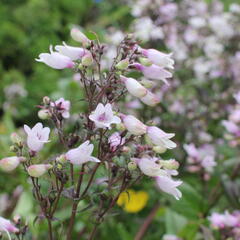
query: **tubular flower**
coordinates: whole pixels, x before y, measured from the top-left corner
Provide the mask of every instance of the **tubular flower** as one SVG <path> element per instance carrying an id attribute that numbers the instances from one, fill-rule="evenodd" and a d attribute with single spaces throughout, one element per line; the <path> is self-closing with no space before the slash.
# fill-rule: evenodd
<path id="1" fill-rule="evenodd" d="M 139 99 L 144 103 L 149 106 L 153 106 L 152 107 L 158 104 L 160 101 L 159 97 L 154 94 L 148 90 L 146 95 L 143 97 Z"/>
<path id="2" fill-rule="evenodd" d="M 88 51 L 82 48 L 77 47 L 69 46 L 64 42 L 63 41 L 63 45 L 59 45 L 55 46 L 56 51 L 63 55 L 68 57 L 72 60 L 74 61 L 75 60 L 81 59 Z"/>
<path id="3" fill-rule="evenodd" d="M 0 160 L 0 168 L 4 171 L 8 172 L 12 171 L 17 168 L 20 163 L 20 162 L 24 161 L 24 158 L 22 157 L 12 156 L 14 157 L 7 157 Z"/>
<path id="4" fill-rule="evenodd" d="M 27 144 L 30 150 L 37 152 L 41 150 L 43 148 L 44 144 L 48 142 L 50 130 L 48 127 L 43 127 L 42 123 L 38 123 L 31 129 L 29 126 L 25 125 L 24 124 L 24 129 L 27 135 Z"/>
<path id="5" fill-rule="evenodd" d="M 48 170 L 52 168 L 52 165 L 50 164 L 34 164 L 36 165 L 32 165 L 27 168 L 28 173 L 31 177 L 35 177 L 36 178 L 40 177 L 45 174 Z"/>
<path id="6" fill-rule="evenodd" d="M 174 181 L 170 176 L 157 176 L 156 179 L 157 186 L 163 191 L 167 193 L 172 195 L 178 200 L 182 197 L 182 193 L 176 188 L 182 184 L 182 181 L 178 180 Z"/>
<path id="7" fill-rule="evenodd" d="M 147 135 L 152 143 L 155 145 L 164 147 L 168 149 L 172 149 L 176 147 L 176 145 L 173 141 L 169 140 L 176 135 L 173 133 L 167 133 L 157 127 L 153 126 L 149 126 L 151 127 L 147 127 Z"/>
<path id="8" fill-rule="evenodd" d="M 82 165 L 82 164 L 90 161 L 93 162 L 100 162 L 100 160 L 92 156 L 93 148 L 94 150 L 94 145 L 89 142 L 90 141 L 86 141 L 77 148 L 72 149 L 67 152 L 65 156 L 67 160 L 71 162 L 72 164 L 77 165 Z"/>
<path id="9" fill-rule="evenodd" d="M 139 120 L 133 116 L 131 115 L 122 115 L 121 117 L 123 121 L 123 123 L 126 128 L 131 134 L 136 135 L 142 135 L 146 133 L 147 128 L 148 127 Z"/>
<path id="10" fill-rule="evenodd" d="M 152 63 L 161 67 L 172 69 L 174 69 L 174 60 L 170 57 L 172 57 L 172 53 L 168 54 L 163 53 L 155 49 L 142 49 L 141 47 L 140 51 L 143 55 L 149 59 Z"/>
<path id="11" fill-rule="evenodd" d="M 63 55 L 57 52 L 54 52 L 52 46 L 50 46 L 50 54 L 48 53 L 42 53 L 39 55 L 39 59 L 36 59 L 36 61 L 45 63 L 47 65 L 55 69 L 73 68 L 74 64 L 70 57 L 66 56 Z"/>
<path id="12" fill-rule="evenodd" d="M 93 121 L 95 124 L 97 128 L 106 128 L 111 129 L 111 125 L 114 124 L 118 124 L 122 121 L 121 120 L 118 116 L 114 116 L 112 109 L 112 107 L 110 103 L 106 104 L 105 106 L 101 103 L 99 103 L 97 107 L 93 113 L 89 116 L 89 119 Z"/>
<path id="13" fill-rule="evenodd" d="M 0 216 L 0 232 L 7 232 L 9 239 L 11 239 L 9 235 L 9 233 L 15 233 L 19 231 L 19 229 L 15 227 L 13 223 L 11 221 L 4 218 Z"/>
<path id="14" fill-rule="evenodd" d="M 152 79 L 159 80 L 163 81 L 165 84 L 169 85 L 167 78 L 171 78 L 173 74 L 163 68 L 158 66 L 154 64 L 148 67 L 146 66 L 144 66 L 138 63 L 134 63 L 133 66 L 138 70 L 142 72 L 146 78 Z"/>
<path id="15" fill-rule="evenodd" d="M 128 77 L 121 76 L 121 79 L 125 85 L 130 94 L 131 94 L 136 97 L 140 98 L 145 96 L 147 93 L 147 89 L 141 85 L 138 81 L 132 78 L 126 78 Z"/>
<path id="16" fill-rule="evenodd" d="M 72 28 L 71 33 L 70 33 L 72 38 L 76 41 L 82 43 L 83 46 L 86 47 L 90 45 L 91 41 L 87 38 L 85 34 L 82 33 L 79 29 L 75 27 L 76 28 Z"/>
<path id="17" fill-rule="evenodd" d="M 110 145 L 110 149 L 113 153 L 116 150 L 119 145 L 123 145 L 125 142 L 125 138 L 120 136 L 119 132 L 116 132 L 114 133 L 109 137 L 108 142 Z"/>

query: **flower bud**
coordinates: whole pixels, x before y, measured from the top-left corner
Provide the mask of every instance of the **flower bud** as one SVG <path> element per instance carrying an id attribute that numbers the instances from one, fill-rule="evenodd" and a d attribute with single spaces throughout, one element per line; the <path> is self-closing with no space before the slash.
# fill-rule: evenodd
<path id="1" fill-rule="evenodd" d="M 143 98 L 142 96 L 141 101 L 147 105 L 152 107 L 156 105 L 160 102 L 160 100 L 156 95 L 149 91 L 147 91 L 147 93 Z"/>
<path id="2" fill-rule="evenodd" d="M 160 162 L 161 166 L 162 166 L 167 169 L 172 170 L 177 170 L 179 168 L 179 164 L 175 159 L 171 159 L 169 160 L 160 160 Z"/>
<path id="3" fill-rule="evenodd" d="M 12 152 L 18 152 L 18 148 L 14 145 L 13 145 L 11 146 L 10 146 L 9 150 Z"/>
<path id="4" fill-rule="evenodd" d="M 27 170 L 29 175 L 32 177 L 33 177 L 37 178 L 42 176 L 44 174 L 50 169 L 52 168 L 52 165 L 50 164 L 35 164 L 37 165 L 33 165 L 29 166 Z"/>
<path id="5" fill-rule="evenodd" d="M 120 70 L 124 70 L 128 68 L 129 64 L 129 59 L 127 58 L 128 59 L 124 59 L 119 62 L 116 66 L 116 68 Z"/>
<path id="6" fill-rule="evenodd" d="M 50 118 L 50 114 L 48 110 L 44 109 L 43 109 L 39 111 L 38 112 L 38 117 L 43 120 L 49 119 Z"/>
<path id="7" fill-rule="evenodd" d="M 17 144 L 18 146 L 22 146 L 22 140 L 20 136 L 16 133 L 15 132 L 11 134 L 10 138 L 13 144 Z"/>
<path id="8" fill-rule="evenodd" d="M 131 171 L 133 171 L 137 169 L 137 164 L 133 161 L 132 161 L 128 163 L 128 169 Z"/>
<path id="9" fill-rule="evenodd" d="M 66 156 L 64 154 L 60 155 L 60 156 L 56 158 L 56 161 L 62 164 L 66 163 L 67 161 Z"/>
<path id="10" fill-rule="evenodd" d="M 1 159 L 0 162 L 0 167 L 3 171 L 8 172 L 12 171 L 17 168 L 17 167 L 20 163 L 21 162 L 21 158 L 16 156 L 12 156 L 14 157 L 9 157 Z"/>
<path id="11" fill-rule="evenodd" d="M 167 149 L 163 146 L 154 146 L 153 149 L 154 152 L 161 154 L 165 152 L 166 152 Z"/>
<path id="12" fill-rule="evenodd" d="M 133 116 L 132 115 L 128 115 L 126 116 L 122 116 L 123 122 L 126 128 L 131 134 L 138 135 L 142 135 L 146 133 L 147 128 L 148 127 L 139 120 Z"/>
<path id="13" fill-rule="evenodd" d="M 141 85 L 138 81 L 133 78 L 127 78 L 123 76 L 120 76 L 120 77 L 122 81 L 125 85 L 130 94 L 131 94 L 136 97 L 140 98 L 145 96 L 147 93 L 147 89 Z"/>
<path id="14" fill-rule="evenodd" d="M 147 66 L 147 67 L 152 65 L 152 63 L 148 58 L 144 58 L 143 57 L 139 58 L 139 61 L 142 65 Z"/>
<path id="15" fill-rule="evenodd" d="M 149 88 L 153 88 L 155 84 L 153 81 L 147 80 L 142 80 L 141 83 L 144 87 Z"/>
<path id="16" fill-rule="evenodd" d="M 46 97 L 43 97 L 43 102 L 45 105 L 49 105 L 51 101 L 49 97 L 48 96 L 44 96 Z"/>
<path id="17" fill-rule="evenodd" d="M 116 124 L 116 128 L 118 131 L 122 131 L 126 130 L 126 129 L 123 123 L 118 123 L 120 124 Z"/>
<path id="18" fill-rule="evenodd" d="M 124 153 L 129 153 L 131 150 L 131 148 L 127 146 L 123 146 L 122 150 L 120 150 Z"/>
<path id="19" fill-rule="evenodd" d="M 87 48 L 88 47 L 90 46 L 91 41 L 87 38 L 85 34 L 83 34 L 78 28 L 74 28 L 70 31 L 72 32 L 70 33 L 72 38 L 76 41 L 82 43 L 83 46 Z"/>
<path id="20" fill-rule="evenodd" d="M 91 66 L 93 63 L 93 58 L 91 54 L 87 54 L 83 56 L 82 59 L 82 65 L 85 66 Z"/>

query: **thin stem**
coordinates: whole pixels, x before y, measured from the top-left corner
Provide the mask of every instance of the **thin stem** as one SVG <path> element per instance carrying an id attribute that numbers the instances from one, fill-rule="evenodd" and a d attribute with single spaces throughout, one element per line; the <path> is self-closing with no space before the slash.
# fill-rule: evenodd
<path id="1" fill-rule="evenodd" d="M 49 240 L 53 240 L 53 235 L 52 226 L 51 219 L 49 218 L 47 218 L 48 225 L 49 235 Z"/>

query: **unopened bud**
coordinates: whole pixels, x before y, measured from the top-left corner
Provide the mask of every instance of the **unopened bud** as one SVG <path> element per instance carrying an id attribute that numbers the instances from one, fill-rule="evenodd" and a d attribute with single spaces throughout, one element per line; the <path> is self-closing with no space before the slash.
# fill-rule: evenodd
<path id="1" fill-rule="evenodd" d="M 160 160 L 160 164 L 165 168 L 171 170 L 177 170 L 179 168 L 179 164 L 175 159 L 171 159 L 169 160 Z"/>
<path id="2" fill-rule="evenodd" d="M 8 172 L 12 171 L 17 168 L 17 167 L 20 163 L 21 162 L 21 158 L 16 156 L 12 156 L 14 157 L 9 157 L 1 159 L 0 162 L 0 167 L 3 171 Z"/>
<path id="3" fill-rule="evenodd" d="M 20 136 L 16 133 L 12 133 L 10 137 L 10 138 L 12 142 L 13 143 L 19 145 L 17 146 L 22 146 L 22 140 Z"/>
<path id="4" fill-rule="evenodd" d="M 143 80 L 140 82 L 144 87 L 149 88 L 150 88 L 154 87 L 155 83 L 153 81 L 147 80 Z"/>
<path id="5" fill-rule="evenodd" d="M 116 68 L 120 70 L 124 70 L 128 68 L 129 64 L 129 59 L 124 59 L 120 61 L 116 66 Z"/>
<path id="6" fill-rule="evenodd" d="M 154 152 L 161 154 L 165 152 L 166 152 L 167 149 L 165 147 L 161 146 L 154 146 L 153 149 Z"/>
<path id="7" fill-rule="evenodd" d="M 82 65 L 85 66 L 91 66 L 93 63 L 93 58 L 91 54 L 87 54 L 83 56 L 82 59 Z"/>
<path id="8" fill-rule="evenodd" d="M 38 112 L 38 117 L 43 120 L 49 119 L 51 115 L 50 114 L 48 110 L 44 109 L 43 109 L 39 111 Z"/>
<path id="9" fill-rule="evenodd" d="M 116 127 L 118 131 L 122 131 L 126 130 L 126 129 L 123 123 L 118 123 L 120 124 L 116 124 Z"/>
<path id="10" fill-rule="evenodd" d="M 137 169 L 137 164 L 133 161 L 132 161 L 128 163 L 128 169 L 131 171 L 133 171 Z"/>
<path id="11" fill-rule="evenodd" d="M 158 104 L 160 101 L 159 97 L 152 93 L 153 92 L 147 91 L 147 93 L 143 98 L 142 96 L 141 101 L 147 105 L 152 106 L 152 107 Z"/>
<path id="12" fill-rule="evenodd" d="M 18 148 L 16 146 L 12 145 L 11 145 L 9 149 L 11 152 L 18 152 Z"/>
<path id="13" fill-rule="evenodd" d="M 86 35 L 81 32 L 78 28 L 73 28 L 71 31 L 71 37 L 76 41 L 82 43 L 83 46 L 87 48 L 88 47 L 90 46 L 91 42 L 86 36 Z"/>
<path id="14" fill-rule="evenodd" d="M 61 164 L 57 164 L 57 168 L 58 170 L 62 170 L 62 165 Z"/>
<path id="15" fill-rule="evenodd" d="M 63 164 L 67 162 L 66 156 L 63 154 L 61 155 L 60 156 L 56 158 L 56 161 Z"/>
<path id="16" fill-rule="evenodd" d="M 51 101 L 49 97 L 48 96 L 44 96 L 46 97 L 43 97 L 43 102 L 45 105 L 49 105 Z"/>
<path id="17" fill-rule="evenodd" d="M 32 177 L 38 178 L 39 177 L 40 177 L 45 174 L 48 170 L 52 168 L 52 165 L 50 164 L 35 164 L 37 165 L 33 165 L 29 166 L 27 170 L 29 175 Z"/>
<path id="18" fill-rule="evenodd" d="M 122 152 L 127 153 L 129 153 L 131 151 L 130 147 L 126 146 L 123 146 L 122 148 Z"/>
<path id="19" fill-rule="evenodd" d="M 18 225 L 19 223 L 20 225 L 21 220 L 21 216 L 19 215 L 15 215 L 13 218 L 14 223 Z"/>
<path id="20" fill-rule="evenodd" d="M 140 63 L 145 66 L 151 66 L 152 64 L 152 63 L 148 58 L 144 58 L 142 57 L 140 58 L 139 59 Z"/>

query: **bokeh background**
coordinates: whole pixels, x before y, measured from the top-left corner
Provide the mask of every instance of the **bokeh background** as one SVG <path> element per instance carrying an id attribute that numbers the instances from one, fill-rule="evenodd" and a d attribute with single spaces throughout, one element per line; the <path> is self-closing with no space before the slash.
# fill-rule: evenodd
<path id="1" fill-rule="evenodd" d="M 143 114 L 146 120 L 153 118 L 164 128 L 176 133 L 176 140 L 179 146 L 171 156 L 167 153 L 165 157 L 174 157 L 181 163 L 180 176 L 184 183 L 181 189 L 184 197 L 179 201 L 159 192 L 151 182 L 147 180 L 133 190 L 131 205 L 123 207 L 119 206 L 115 215 L 108 220 L 101 227 L 99 239 L 134 239 L 140 227 L 146 220 L 150 213 L 155 213 L 143 238 L 151 240 L 164 239 L 164 235 L 171 234 L 187 240 L 198 239 L 227 239 L 228 233 L 213 228 L 208 218 L 213 212 L 223 213 L 227 210 L 231 213 L 240 208 L 239 162 L 240 164 L 238 140 L 231 129 L 224 127 L 223 120 L 229 120 L 239 125 L 240 116 L 237 103 L 234 96 L 240 89 L 240 5 L 239 1 L 229 0 L 216 1 L 206 0 L 182 0 L 176 1 L 148 0 L 1 0 L 0 5 L 0 147 L 0 158 L 9 155 L 10 134 L 15 131 L 20 131 L 23 124 L 33 125 L 39 120 L 36 106 L 41 102 L 43 95 L 56 99 L 63 96 L 73 102 L 72 113 L 76 113 L 85 107 L 77 101 L 82 97 L 81 89 L 75 78 L 69 70 L 57 71 L 35 61 L 41 52 L 47 52 L 50 44 L 55 45 L 64 41 L 70 45 L 77 45 L 70 37 L 70 29 L 75 25 L 79 25 L 90 39 L 96 32 L 101 40 L 114 44 L 119 42 L 127 32 L 133 33 L 141 42 L 144 47 L 153 47 L 163 51 L 172 52 L 176 63 L 174 76 L 170 87 L 162 86 L 157 90 L 162 102 L 154 109 L 145 109 L 140 103 L 128 98 L 128 107 L 139 114 Z M 33 220 L 36 210 L 30 187 L 22 171 L 17 171 L 11 174 L 0 172 L 0 215 L 8 217 L 18 214 Z M 44 235 L 45 228 L 44 224 L 31 226 L 35 239 L 41 239 Z M 79 218 L 76 228 L 81 229 L 89 223 L 87 214 Z M 43 156 L 58 150 L 50 147 L 44 150 Z M 65 209 L 58 213 L 63 220 L 68 217 Z M 113 55 L 114 47 L 107 49 L 109 58 Z M 197 157 L 193 158 L 192 149 L 197 152 Z M 194 144 L 195 148 L 188 149 L 189 144 Z"/>

